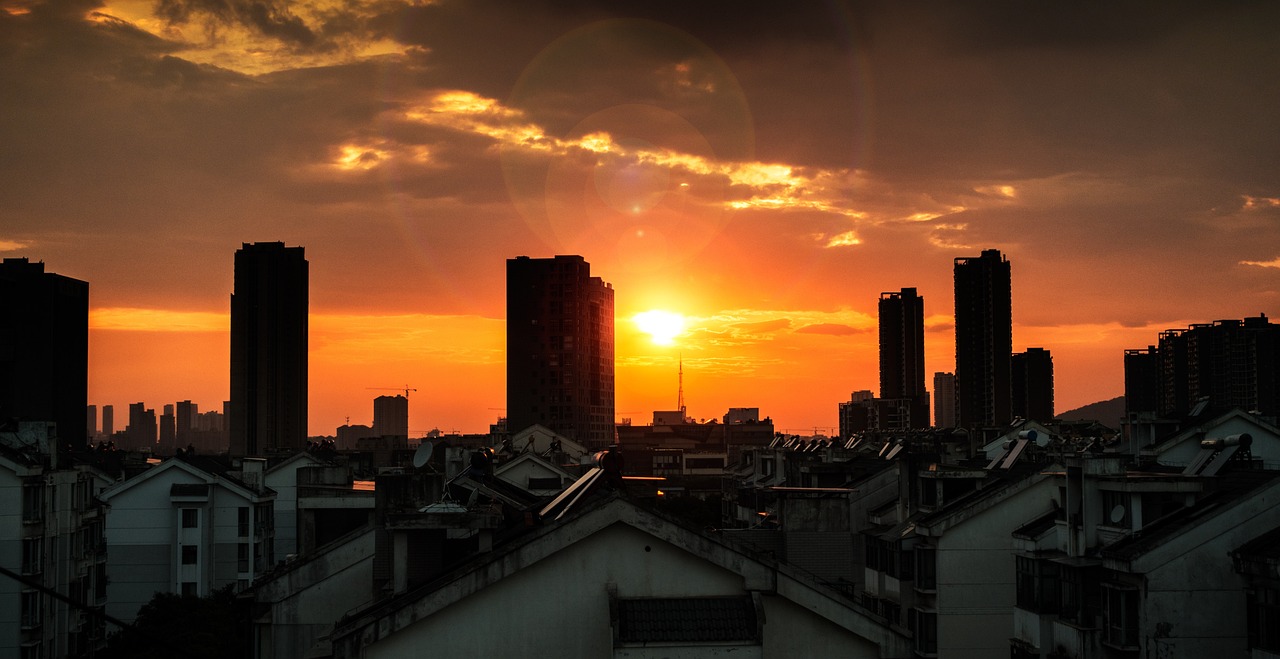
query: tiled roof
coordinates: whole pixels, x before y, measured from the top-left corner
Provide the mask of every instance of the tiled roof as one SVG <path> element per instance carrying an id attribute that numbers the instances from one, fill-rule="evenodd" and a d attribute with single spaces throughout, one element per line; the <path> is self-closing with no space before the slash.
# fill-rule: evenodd
<path id="1" fill-rule="evenodd" d="M 759 641 L 759 629 L 754 605 L 751 597 L 647 598 L 618 600 L 618 625 L 617 640 L 622 643 L 661 642 L 720 642 Z"/>

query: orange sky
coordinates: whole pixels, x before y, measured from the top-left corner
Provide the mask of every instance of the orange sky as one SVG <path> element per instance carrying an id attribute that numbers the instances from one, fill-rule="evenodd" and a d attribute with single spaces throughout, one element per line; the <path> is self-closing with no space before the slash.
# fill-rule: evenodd
<path id="1" fill-rule="evenodd" d="M 310 432 L 326 435 L 343 422 L 370 423 L 373 396 L 411 386 L 411 430 L 484 431 L 504 407 L 504 259 L 581 253 L 616 290 L 618 414 L 641 421 L 676 402 L 677 361 L 683 354 L 685 397 L 693 417 L 718 418 L 730 407 L 758 407 L 784 430 L 830 429 L 850 391 L 878 388 L 875 312 L 879 292 L 915 286 L 926 300 L 928 372 L 953 369 L 951 259 L 1000 248 L 1013 263 L 1014 347 L 1052 350 L 1059 411 L 1122 393 L 1121 350 L 1151 344 L 1161 329 L 1275 311 L 1280 258 L 1280 139 L 1269 110 L 1280 105 L 1280 45 L 1268 29 L 1280 16 L 1272 4 L 1164 3 L 1158 8 L 977 3 L 912 6 L 862 1 L 791 4 L 762 1 L 519 3 L 473 0 L 279 3 L 124 0 L 0 0 L 0 176 L 0 255 L 44 260 L 49 270 L 91 282 L 90 403 L 116 405 L 194 400 L 204 410 L 220 408 L 228 390 L 227 318 L 234 252 L 243 242 L 276 241 L 305 246 L 311 270 Z M 629 320 L 652 308 L 686 315 L 687 330 L 669 346 L 653 344 Z"/>

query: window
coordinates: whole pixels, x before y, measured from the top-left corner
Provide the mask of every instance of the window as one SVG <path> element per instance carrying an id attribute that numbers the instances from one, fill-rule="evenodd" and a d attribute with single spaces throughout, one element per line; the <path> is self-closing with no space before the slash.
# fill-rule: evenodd
<path id="1" fill-rule="evenodd" d="M 1102 493 L 1102 513 L 1103 525 L 1126 528 L 1130 525 L 1128 493 L 1105 490 Z"/>
<path id="2" fill-rule="evenodd" d="M 929 479 L 920 479 L 921 496 L 920 505 L 927 507 L 936 507 L 938 504 L 938 487 L 936 481 Z"/>
<path id="3" fill-rule="evenodd" d="M 40 522 L 43 518 L 43 488 L 42 484 L 38 482 L 23 484 L 23 520 L 26 522 Z"/>
<path id="4" fill-rule="evenodd" d="M 237 570 L 241 573 L 245 573 L 249 571 L 249 547 L 248 543 L 241 543 L 237 545 Z"/>
<path id="5" fill-rule="evenodd" d="M 183 565 L 194 565 L 197 563 L 198 555 L 198 545 L 181 545 L 181 561 Z"/>
<path id="6" fill-rule="evenodd" d="M 238 537 L 249 537 L 249 507 L 240 507 L 238 510 Z"/>
<path id="7" fill-rule="evenodd" d="M 199 524 L 199 511 L 195 508 L 181 508 L 181 514 L 182 528 L 198 528 Z"/>
<path id="8" fill-rule="evenodd" d="M 39 626 L 41 619 L 41 606 L 40 593 L 37 591 L 25 591 L 21 593 L 21 626 L 27 628 Z"/>
<path id="9" fill-rule="evenodd" d="M 1263 588 L 1248 592 L 1247 606 L 1249 647 L 1272 652 L 1280 652 L 1280 590 Z"/>
<path id="10" fill-rule="evenodd" d="M 182 582 L 180 590 L 183 597 L 199 597 L 197 583 L 188 581 L 189 582 Z"/>
<path id="11" fill-rule="evenodd" d="M 42 538 L 37 537 L 23 539 L 22 573 L 26 575 L 41 574 L 43 565 Z"/>
<path id="12" fill-rule="evenodd" d="M 1138 591 L 1131 587 L 1114 584 L 1103 584 L 1104 624 L 1104 642 L 1114 646 L 1125 648 L 1136 648 L 1138 644 L 1138 612 L 1139 608 Z"/>
<path id="13" fill-rule="evenodd" d="M 888 568 L 887 543 L 872 535 L 865 535 L 865 562 L 867 568 L 878 571 L 886 571 Z"/>
<path id="14" fill-rule="evenodd" d="M 1016 604 L 1019 608 L 1040 613 L 1056 613 L 1060 602 L 1059 587 L 1059 572 L 1057 563 L 1019 555 L 1016 559 Z"/>
<path id="15" fill-rule="evenodd" d="M 937 621 L 936 612 L 918 611 L 916 615 L 916 626 L 914 639 L 916 652 L 920 654 L 935 655 L 937 651 Z"/>
<path id="16" fill-rule="evenodd" d="M 936 551 L 933 547 L 917 546 L 914 551 L 916 567 L 916 588 L 922 590 L 936 590 Z"/>

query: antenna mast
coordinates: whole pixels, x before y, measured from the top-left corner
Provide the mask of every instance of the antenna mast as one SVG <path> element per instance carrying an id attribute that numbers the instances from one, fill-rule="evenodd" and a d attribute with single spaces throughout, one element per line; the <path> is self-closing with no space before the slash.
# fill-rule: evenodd
<path id="1" fill-rule="evenodd" d="M 677 406 L 682 417 L 682 421 L 684 421 L 686 408 L 683 393 L 683 379 L 682 356 L 682 352 L 679 357 L 678 402 Z"/>

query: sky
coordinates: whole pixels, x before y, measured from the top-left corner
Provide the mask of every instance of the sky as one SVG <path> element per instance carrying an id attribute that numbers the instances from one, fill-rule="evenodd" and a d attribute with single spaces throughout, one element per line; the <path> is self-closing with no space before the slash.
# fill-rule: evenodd
<path id="1" fill-rule="evenodd" d="M 915 286 L 926 304 L 926 373 L 954 370 L 952 260 L 999 248 L 1013 264 L 1013 348 L 1044 347 L 1052 351 L 1059 412 L 1123 393 L 1122 350 L 1152 345 L 1161 329 L 1280 311 L 1280 42 L 1274 35 L 1280 4 L 1267 2 L 1064 3 L 1018 2 L 535 1 L 0 0 L 0 256 L 42 260 L 49 271 L 90 281 L 90 403 L 156 407 L 187 398 L 209 411 L 229 396 L 229 309 L 234 253 L 244 242 L 275 241 L 304 246 L 310 265 L 310 433 L 330 435 L 338 424 L 371 422 L 373 397 L 410 387 L 410 431 L 483 432 L 505 407 L 505 259 L 581 253 L 616 292 L 616 411 L 640 424 L 675 404 L 681 375 L 690 417 L 719 418 L 731 407 L 758 407 L 781 431 L 831 432 L 851 391 L 878 388 L 876 306 L 880 293 Z M 653 309 L 681 315 L 685 328 L 667 345 L 653 342 L 631 319 Z"/>

